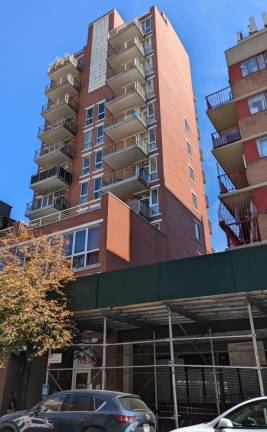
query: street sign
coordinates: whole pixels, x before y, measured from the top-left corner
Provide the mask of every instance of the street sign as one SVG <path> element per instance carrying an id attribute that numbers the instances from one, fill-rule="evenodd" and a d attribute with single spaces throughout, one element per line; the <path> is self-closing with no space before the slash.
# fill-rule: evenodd
<path id="1" fill-rule="evenodd" d="M 62 363 L 62 353 L 51 353 L 49 354 L 48 363 L 51 364 L 57 364 Z"/>

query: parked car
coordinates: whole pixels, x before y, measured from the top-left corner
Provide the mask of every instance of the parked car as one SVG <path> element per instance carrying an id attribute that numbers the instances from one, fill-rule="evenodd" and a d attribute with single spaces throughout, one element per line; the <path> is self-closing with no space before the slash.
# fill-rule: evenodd
<path id="1" fill-rule="evenodd" d="M 156 421 L 154 415 L 141 398 L 135 395 L 117 392 L 94 390 L 75 390 L 73 391 L 65 391 L 53 394 L 46 399 L 36 405 L 30 410 L 12 413 L 4 416 L 0 418 L 0 432 L 81 432 L 155 432 L 156 428 Z"/>
<path id="2" fill-rule="evenodd" d="M 267 397 L 261 397 L 253 399 L 241 403 L 222 414 L 210 422 L 192 426 L 177 429 L 171 432 L 232 432 L 236 431 L 243 432 L 254 432 L 267 431 Z"/>

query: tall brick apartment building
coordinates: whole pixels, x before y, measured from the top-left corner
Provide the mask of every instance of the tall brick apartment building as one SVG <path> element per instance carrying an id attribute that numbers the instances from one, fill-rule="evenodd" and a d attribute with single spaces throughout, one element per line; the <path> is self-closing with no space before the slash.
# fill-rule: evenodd
<path id="1" fill-rule="evenodd" d="M 266 172 L 267 164 L 267 22 L 266 14 L 263 14 L 264 28 L 258 31 L 256 27 L 254 17 L 250 18 L 250 34 L 245 37 L 239 32 L 237 45 L 225 51 L 230 86 L 207 97 L 208 115 L 216 130 L 212 135 L 213 153 L 219 164 L 219 181 L 220 193 L 219 224 L 226 233 L 229 248 L 267 240 L 267 177 Z"/>
<path id="2" fill-rule="evenodd" d="M 47 102 L 42 109 L 44 124 L 39 130 L 40 148 L 34 155 L 38 173 L 32 176 L 30 185 L 34 192 L 33 201 L 27 205 L 26 213 L 33 228 L 41 228 L 46 233 L 63 233 L 68 240 L 66 253 L 70 256 L 74 268 L 85 274 L 201 254 L 210 252 L 210 240 L 194 102 L 188 56 L 167 17 L 153 6 L 146 15 L 125 23 L 115 9 L 89 24 L 87 45 L 77 53 L 64 55 L 49 66 L 48 74 L 50 81 L 45 90 Z"/>

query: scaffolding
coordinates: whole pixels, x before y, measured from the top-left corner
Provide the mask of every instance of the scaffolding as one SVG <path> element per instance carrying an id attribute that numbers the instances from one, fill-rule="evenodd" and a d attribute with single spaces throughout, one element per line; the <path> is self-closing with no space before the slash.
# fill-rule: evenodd
<path id="1" fill-rule="evenodd" d="M 251 294 L 222 295 L 180 300 L 83 311 L 75 315 L 80 328 L 87 335 L 87 339 L 67 348 L 62 354 L 63 358 L 61 364 L 48 364 L 47 368 L 46 379 L 51 391 L 66 390 L 72 388 L 98 388 L 139 394 L 156 415 L 159 428 L 161 432 L 211 419 L 230 407 L 243 400 L 265 394 L 267 387 L 267 372 L 265 351 L 267 351 L 267 296 L 262 291 Z"/>

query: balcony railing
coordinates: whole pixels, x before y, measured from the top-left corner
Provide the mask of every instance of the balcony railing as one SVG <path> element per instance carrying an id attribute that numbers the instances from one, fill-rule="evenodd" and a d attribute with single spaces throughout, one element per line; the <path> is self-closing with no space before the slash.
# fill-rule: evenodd
<path id="1" fill-rule="evenodd" d="M 150 220 L 152 216 L 152 213 L 150 207 L 142 200 L 141 200 L 136 199 L 132 200 L 127 203 L 130 208 L 136 213 L 141 215 L 147 219 Z"/>
<path id="2" fill-rule="evenodd" d="M 38 136 L 39 138 L 42 133 L 45 133 L 58 128 L 64 127 L 70 131 L 71 133 L 75 134 L 77 130 L 77 127 L 75 123 L 72 118 L 70 119 L 65 119 L 52 122 L 46 122 L 45 126 L 43 127 L 39 127 Z"/>
<path id="3" fill-rule="evenodd" d="M 54 176 L 59 178 L 65 182 L 65 183 L 70 184 L 72 180 L 72 175 L 66 170 L 62 167 L 61 166 L 57 166 L 45 171 L 41 171 L 31 177 L 31 184 L 34 184 L 41 181 L 46 180 Z"/>
<path id="4" fill-rule="evenodd" d="M 242 207 L 236 208 L 234 215 L 221 203 L 218 212 L 219 222 L 221 227 L 225 232 L 227 237 L 228 247 L 234 247 L 261 241 L 261 237 L 259 229 L 258 220 L 258 213 L 253 202 L 252 201 L 247 203 L 247 205 Z"/>
<path id="5" fill-rule="evenodd" d="M 248 186 L 247 176 L 246 173 L 246 169 L 242 169 L 244 170 L 240 170 L 226 174 L 222 174 L 218 175 L 218 178 L 220 193 L 223 194 L 241 189 L 247 186 Z"/>
<path id="6" fill-rule="evenodd" d="M 119 115 L 114 116 L 114 122 L 113 126 L 118 125 L 125 122 L 138 118 L 143 122 L 145 127 L 146 127 L 147 123 L 145 114 L 141 109 L 137 108 L 136 109 L 118 114 Z"/>
<path id="7" fill-rule="evenodd" d="M 218 132 L 211 134 L 214 149 L 218 148 L 227 144 L 229 144 L 240 140 L 241 138 L 240 132 L 238 127 L 235 127 L 228 129 Z"/>
<path id="8" fill-rule="evenodd" d="M 135 19 L 125 23 L 124 23 L 110 31 L 109 34 L 109 39 L 113 38 L 115 36 L 127 30 L 131 25 L 135 24 L 136 26 L 139 30 L 142 35 L 143 35 L 143 32 L 142 27 L 140 23 L 137 19 Z"/>
<path id="9" fill-rule="evenodd" d="M 130 137 L 123 140 L 117 143 L 113 143 L 109 145 L 104 148 L 104 156 L 106 156 L 126 149 L 130 147 L 136 146 L 140 148 L 146 153 L 148 152 L 148 141 L 147 137 L 145 138 L 140 135 L 136 135 L 131 137 Z"/>
<path id="10" fill-rule="evenodd" d="M 149 173 L 147 169 L 146 168 L 136 165 L 134 166 L 129 167 L 110 173 L 109 175 L 105 176 L 103 181 L 103 185 L 106 186 L 122 181 L 135 177 L 139 178 L 144 184 L 148 185 L 149 181 Z"/>
<path id="11" fill-rule="evenodd" d="M 49 91 L 60 87 L 66 84 L 69 84 L 73 87 L 78 91 L 80 90 L 80 85 L 81 87 L 80 81 L 75 78 L 74 78 L 70 73 L 66 76 L 54 81 L 52 79 L 51 81 L 45 88 L 45 92 L 49 92 Z"/>
<path id="12" fill-rule="evenodd" d="M 123 52 L 132 47 L 137 47 L 144 56 L 144 49 L 142 44 L 138 37 L 135 37 L 135 38 L 125 41 L 120 44 L 115 48 L 110 49 L 108 53 L 108 60 L 112 57 Z"/>
<path id="13" fill-rule="evenodd" d="M 107 102 L 110 102 L 115 100 L 116 99 L 124 97 L 122 96 L 127 96 L 133 93 L 134 92 L 135 92 L 139 93 L 145 100 L 146 96 L 145 91 L 142 85 L 137 81 L 133 82 L 128 85 L 121 88 L 117 91 L 114 91 L 114 95 L 107 100 Z"/>
<path id="14" fill-rule="evenodd" d="M 52 73 L 59 69 L 63 67 L 68 63 L 70 63 L 79 71 L 83 70 L 82 69 L 82 65 L 80 61 L 75 58 L 73 54 L 68 54 L 61 58 L 57 58 L 57 60 L 53 63 L 49 65 L 48 69 L 48 73 Z"/>
<path id="15" fill-rule="evenodd" d="M 211 109 L 215 108 L 224 104 L 227 103 L 233 99 L 231 88 L 230 86 L 227 87 L 219 91 L 213 93 L 207 96 L 206 95 L 207 108 L 208 110 Z"/>
<path id="16" fill-rule="evenodd" d="M 36 198 L 32 201 L 28 203 L 27 202 L 25 215 L 27 215 L 33 212 L 44 209 L 53 208 L 57 209 L 59 211 L 66 209 L 67 209 L 68 205 L 67 201 L 66 201 L 65 197 L 57 197 L 53 194 L 44 197 Z"/>
<path id="17" fill-rule="evenodd" d="M 38 159 L 38 158 L 51 153 L 58 151 L 60 151 L 67 155 L 68 157 L 72 158 L 74 157 L 74 153 L 73 148 L 70 144 L 71 141 L 70 140 L 67 142 L 62 141 L 64 142 L 55 143 L 54 145 L 50 146 L 42 147 L 42 148 L 35 151 L 35 158 L 33 159 Z"/>
<path id="18" fill-rule="evenodd" d="M 67 93 L 63 99 L 64 100 L 59 100 L 55 103 L 54 103 L 50 101 L 42 106 L 42 113 L 53 109 L 61 106 L 65 104 L 69 105 L 74 111 L 78 112 L 79 105 L 78 104 L 73 97 L 72 97 L 68 94 Z"/>
<path id="19" fill-rule="evenodd" d="M 134 58 L 128 62 L 123 64 L 119 67 L 117 71 L 111 70 L 107 73 L 107 77 L 108 79 L 112 78 L 117 75 L 121 73 L 130 71 L 131 69 L 136 68 L 140 71 L 143 76 L 145 76 L 145 71 L 143 63 L 142 64 L 138 58 Z"/>

